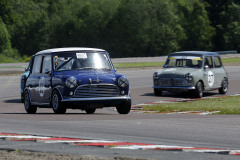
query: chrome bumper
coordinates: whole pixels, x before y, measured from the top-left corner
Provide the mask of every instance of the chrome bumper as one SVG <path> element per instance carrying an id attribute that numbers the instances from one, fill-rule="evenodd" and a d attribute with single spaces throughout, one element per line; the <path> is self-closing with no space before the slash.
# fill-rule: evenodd
<path id="1" fill-rule="evenodd" d="M 129 96 L 120 96 L 118 97 L 103 97 L 89 98 L 66 98 L 61 100 L 62 102 L 66 102 L 81 101 L 98 101 L 113 100 L 131 100 L 131 97 Z"/>
<path id="2" fill-rule="evenodd" d="M 151 88 L 160 89 L 167 89 L 165 90 L 170 89 L 178 89 L 189 90 L 193 90 L 196 88 L 192 86 L 183 87 L 169 86 L 154 86 Z"/>

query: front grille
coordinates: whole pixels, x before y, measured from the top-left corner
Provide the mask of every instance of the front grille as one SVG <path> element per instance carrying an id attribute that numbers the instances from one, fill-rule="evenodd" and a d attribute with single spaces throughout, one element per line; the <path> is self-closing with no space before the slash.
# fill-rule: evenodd
<path id="1" fill-rule="evenodd" d="M 117 86 L 110 84 L 91 84 L 87 85 L 84 85 L 80 86 L 76 89 L 74 97 L 77 98 L 86 98 L 103 97 L 113 97 L 118 96 L 120 95 L 119 88 Z"/>
<path id="2" fill-rule="evenodd" d="M 186 80 L 181 78 L 161 78 L 158 80 L 158 84 L 159 86 L 172 87 L 178 87 L 187 86 L 188 84 Z"/>

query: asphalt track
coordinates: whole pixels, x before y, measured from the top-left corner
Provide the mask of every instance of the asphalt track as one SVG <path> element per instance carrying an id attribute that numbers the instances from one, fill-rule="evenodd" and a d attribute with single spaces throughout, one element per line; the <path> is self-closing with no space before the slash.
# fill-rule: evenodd
<path id="1" fill-rule="evenodd" d="M 88 115 L 84 112 L 79 110 L 68 110 L 66 115 L 55 115 L 51 109 L 38 109 L 37 114 L 33 115 L 26 114 L 22 103 L 20 103 L 19 88 L 19 76 L 14 75 L 12 76 L 0 76 L 0 133 L 11 133 L 35 135 L 40 136 L 63 137 L 96 140 L 105 140 L 136 143 L 142 143 L 159 145 L 204 148 L 208 148 L 236 150 L 240 150 L 240 142 L 239 138 L 240 128 L 240 115 L 191 115 L 175 114 L 171 115 L 161 114 L 149 114 L 136 112 L 132 112 L 127 115 L 118 115 L 116 111 L 112 108 L 97 110 L 94 115 Z M 158 159 L 239 159 L 239 156 L 223 153 L 217 154 L 217 152 L 211 153 L 184 152 L 175 149 L 170 151 L 160 150 L 147 150 L 139 149 L 135 150 L 123 149 L 111 149 L 107 147 L 81 146 L 69 145 L 65 143 L 51 143 L 51 144 L 33 141 L 14 141 L 2 140 L 0 143 L 0 149 L 23 149 L 37 151 L 44 151 L 58 153 L 64 153 L 84 155 L 92 155 L 100 157 L 114 157 L 118 156 L 147 158 Z M 155 69 L 146 68 L 142 69 L 121 70 L 117 71 L 127 75 L 130 81 L 131 94 L 133 105 L 137 104 L 157 101 L 162 100 L 182 99 L 188 97 L 184 94 L 170 94 L 165 91 L 162 97 L 154 97 L 152 87 L 152 75 Z M 226 66 L 229 77 L 229 90 L 227 95 L 240 94 L 240 66 Z M 211 97 L 219 95 L 217 91 L 205 93 L 205 97 Z"/>

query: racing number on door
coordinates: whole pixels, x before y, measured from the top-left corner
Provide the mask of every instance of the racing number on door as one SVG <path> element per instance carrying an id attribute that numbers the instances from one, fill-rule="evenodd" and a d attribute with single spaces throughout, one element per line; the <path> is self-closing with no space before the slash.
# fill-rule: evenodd
<path id="1" fill-rule="evenodd" d="M 208 82 L 209 86 L 213 86 L 214 82 L 214 75 L 212 71 L 209 71 L 208 74 Z"/>
<path id="2" fill-rule="evenodd" d="M 39 82 L 39 93 L 42 98 L 44 94 L 45 82 L 44 77 L 42 77 Z"/>

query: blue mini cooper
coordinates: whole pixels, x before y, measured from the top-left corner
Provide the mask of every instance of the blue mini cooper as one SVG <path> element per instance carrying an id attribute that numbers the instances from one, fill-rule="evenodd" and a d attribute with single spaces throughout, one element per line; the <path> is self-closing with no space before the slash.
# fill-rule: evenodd
<path id="1" fill-rule="evenodd" d="M 129 114 L 131 107 L 131 100 L 129 88 L 129 82 L 126 76 L 116 73 L 109 55 L 107 51 L 101 49 L 87 48 L 58 48 L 54 49 L 50 49 L 38 52 L 34 56 L 33 66 L 31 67 L 29 76 L 26 81 L 24 92 L 24 105 L 27 113 L 36 113 L 38 107 L 41 108 L 52 108 L 55 113 L 62 114 L 66 112 L 67 108 L 84 110 L 89 114 L 93 114 L 97 108 L 110 107 L 115 106 L 119 114 Z"/>

